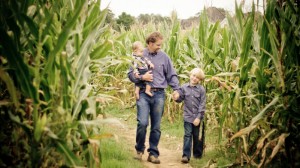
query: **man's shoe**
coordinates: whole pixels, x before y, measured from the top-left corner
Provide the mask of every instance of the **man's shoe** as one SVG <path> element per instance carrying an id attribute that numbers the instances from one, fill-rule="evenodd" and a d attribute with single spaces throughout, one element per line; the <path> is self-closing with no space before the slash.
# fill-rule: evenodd
<path id="1" fill-rule="evenodd" d="M 181 162 L 184 163 L 188 163 L 189 161 L 189 160 L 185 155 L 183 158 L 182 156 Z"/>
<path id="2" fill-rule="evenodd" d="M 133 158 L 140 161 L 142 160 L 142 154 L 144 153 L 138 152 L 137 153 L 135 157 Z"/>
<path id="3" fill-rule="evenodd" d="M 152 155 L 149 155 L 147 161 L 148 161 L 155 164 L 160 164 L 160 160 L 158 159 L 159 158 Z"/>

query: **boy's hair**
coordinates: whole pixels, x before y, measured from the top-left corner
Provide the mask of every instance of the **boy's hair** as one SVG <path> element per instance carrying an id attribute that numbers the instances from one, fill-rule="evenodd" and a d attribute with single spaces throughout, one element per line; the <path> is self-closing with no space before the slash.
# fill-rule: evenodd
<path id="1" fill-rule="evenodd" d="M 135 41 L 132 45 L 132 50 L 135 51 L 139 48 L 142 47 L 143 47 L 143 45 L 141 41 Z"/>
<path id="2" fill-rule="evenodd" d="M 150 34 L 146 39 L 146 44 L 149 44 L 151 41 L 151 43 L 155 43 L 158 39 L 162 39 L 161 40 L 163 39 L 163 35 L 159 32 L 154 32 Z"/>
<path id="3" fill-rule="evenodd" d="M 202 69 L 200 68 L 195 68 L 191 70 L 190 73 L 190 74 L 194 74 L 195 76 L 201 80 L 203 80 L 205 77 L 205 75 Z"/>

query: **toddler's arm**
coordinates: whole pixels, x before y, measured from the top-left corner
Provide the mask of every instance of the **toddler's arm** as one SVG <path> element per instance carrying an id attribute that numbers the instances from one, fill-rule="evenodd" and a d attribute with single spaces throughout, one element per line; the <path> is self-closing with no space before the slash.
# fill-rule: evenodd
<path id="1" fill-rule="evenodd" d="M 150 62 L 149 65 L 149 67 L 153 69 L 154 68 L 154 64 Z"/>
<path id="2" fill-rule="evenodd" d="M 153 69 L 154 67 L 154 65 L 148 58 L 144 57 L 146 62 L 149 67 Z"/>

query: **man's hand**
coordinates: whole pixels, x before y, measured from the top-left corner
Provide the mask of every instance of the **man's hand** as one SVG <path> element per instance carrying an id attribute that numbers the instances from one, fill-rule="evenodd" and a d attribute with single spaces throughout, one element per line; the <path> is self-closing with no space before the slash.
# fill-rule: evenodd
<path id="1" fill-rule="evenodd" d="M 194 126 L 198 126 L 200 122 L 200 120 L 201 119 L 197 118 L 193 121 Z"/>
<path id="2" fill-rule="evenodd" d="M 146 72 L 143 76 L 142 74 L 142 80 L 150 82 L 154 81 L 153 80 L 153 76 L 152 71 L 150 71 Z"/>

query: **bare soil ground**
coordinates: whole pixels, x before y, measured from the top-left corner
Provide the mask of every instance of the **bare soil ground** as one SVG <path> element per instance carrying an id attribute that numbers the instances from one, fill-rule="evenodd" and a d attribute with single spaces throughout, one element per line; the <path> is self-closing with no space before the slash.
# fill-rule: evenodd
<path id="1" fill-rule="evenodd" d="M 166 134 L 162 131 L 162 133 L 159 146 L 158 146 L 160 153 L 160 154 L 159 158 L 161 163 L 159 164 L 154 164 L 147 161 L 148 155 L 146 151 L 142 158 L 142 164 L 143 164 L 145 168 L 191 168 L 193 167 L 189 164 L 182 164 L 181 162 L 182 150 L 182 141 L 180 136 L 180 138 L 172 137 Z M 120 121 L 120 124 L 110 127 L 114 130 L 112 131 L 116 131 L 117 139 L 122 139 L 122 143 L 125 138 L 125 142 L 127 142 L 129 146 L 131 146 L 130 150 L 131 150 L 133 156 L 134 156 L 136 152 L 134 148 L 135 143 L 136 127 L 135 125 L 133 126 L 122 119 L 116 119 Z M 149 130 L 147 131 L 146 144 L 146 150 L 149 146 L 148 140 L 149 136 Z"/>

